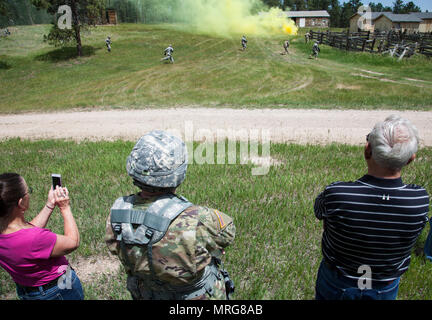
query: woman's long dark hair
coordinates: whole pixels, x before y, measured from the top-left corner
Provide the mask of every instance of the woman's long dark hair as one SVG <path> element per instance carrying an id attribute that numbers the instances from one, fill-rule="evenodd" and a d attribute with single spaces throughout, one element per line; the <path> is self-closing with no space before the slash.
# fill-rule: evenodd
<path id="1" fill-rule="evenodd" d="M 6 217 L 18 203 L 19 199 L 25 195 L 26 191 L 25 186 L 23 182 L 23 178 L 19 174 L 15 173 L 4 173 L 0 175 L 0 218 Z"/>

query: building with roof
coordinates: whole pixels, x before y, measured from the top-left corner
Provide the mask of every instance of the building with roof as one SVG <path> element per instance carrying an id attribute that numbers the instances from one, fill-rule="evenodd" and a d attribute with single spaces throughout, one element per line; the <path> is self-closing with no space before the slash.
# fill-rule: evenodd
<path id="1" fill-rule="evenodd" d="M 367 23 L 363 18 L 363 23 L 359 22 L 361 16 L 357 13 L 350 18 L 350 32 L 365 31 L 383 31 L 398 30 L 412 32 L 428 32 L 432 31 L 432 13 L 420 13 L 398 14 L 394 14 L 390 12 L 371 12 L 371 20 Z"/>
<path id="2" fill-rule="evenodd" d="M 412 13 L 422 20 L 419 27 L 419 32 L 432 32 L 432 12 L 419 12 L 417 13 Z"/>
<path id="3" fill-rule="evenodd" d="M 374 21 L 375 30 L 379 31 L 383 31 L 398 30 L 405 31 L 405 30 L 413 32 L 415 31 L 419 31 L 419 27 L 422 20 L 416 16 L 411 14 L 403 14 L 383 13 Z"/>
<path id="4" fill-rule="evenodd" d="M 325 10 L 321 10 L 319 11 L 289 11 L 283 12 L 286 16 L 294 21 L 298 27 L 324 27 L 326 28 L 330 26 L 330 14 Z"/>
<path id="5" fill-rule="evenodd" d="M 357 13 L 350 17 L 350 32 L 366 31 L 370 31 L 373 32 L 374 30 L 374 23 L 376 19 L 380 16 L 381 16 L 382 12 L 371 12 L 371 21 L 369 22 L 363 20 L 364 23 L 361 23 L 359 26 L 359 21 L 361 17 L 361 15 Z"/>

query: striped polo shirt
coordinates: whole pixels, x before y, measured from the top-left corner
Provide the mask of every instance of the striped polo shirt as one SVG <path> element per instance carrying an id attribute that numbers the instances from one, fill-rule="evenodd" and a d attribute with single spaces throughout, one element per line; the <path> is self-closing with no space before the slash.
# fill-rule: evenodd
<path id="1" fill-rule="evenodd" d="M 370 175 L 366 175 L 354 182 L 336 182 L 326 187 L 324 191 L 316 198 L 314 208 L 316 218 L 324 220 L 324 230 L 322 240 L 322 252 L 326 262 L 337 269 L 345 276 L 352 279 L 359 279 L 364 273 L 358 272 L 361 265 L 366 265 L 371 268 L 373 281 L 393 281 L 407 271 L 410 261 L 412 248 L 428 220 L 429 198 L 427 191 L 423 188 L 413 184 L 407 185 L 403 184 L 402 179 L 387 179 L 377 178 Z"/>

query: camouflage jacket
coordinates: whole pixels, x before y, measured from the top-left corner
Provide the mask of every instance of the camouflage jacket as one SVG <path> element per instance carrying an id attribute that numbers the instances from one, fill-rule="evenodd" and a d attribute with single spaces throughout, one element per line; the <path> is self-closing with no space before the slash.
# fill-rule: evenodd
<path id="1" fill-rule="evenodd" d="M 233 242 L 236 230 L 231 217 L 219 211 L 205 207 L 193 205 L 185 210 L 172 222 L 165 235 L 159 242 L 154 244 L 152 248 L 153 260 L 153 267 L 158 278 L 169 284 L 179 286 L 187 285 L 201 277 L 205 268 L 211 261 L 212 256 L 220 258 L 224 248 Z M 126 245 L 126 250 L 129 262 L 133 267 L 133 271 L 129 269 L 128 264 L 112 229 L 109 216 L 107 217 L 105 241 L 111 253 L 119 257 L 127 272 L 141 278 L 147 278 L 151 276 L 147 255 L 147 246 L 141 245 Z M 146 210 L 158 197 L 145 199 L 135 194 L 134 209 Z"/>

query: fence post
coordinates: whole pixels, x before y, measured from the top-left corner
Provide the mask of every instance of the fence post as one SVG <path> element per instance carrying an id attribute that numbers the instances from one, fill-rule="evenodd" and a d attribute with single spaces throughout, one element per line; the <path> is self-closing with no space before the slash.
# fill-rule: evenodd
<path id="1" fill-rule="evenodd" d="M 374 50 L 374 47 L 376 42 L 376 38 L 374 38 L 372 42 L 371 48 L 370 52 L 371 50 L 371 54 Z"/>
<path id="2" fill-rule="evenodd" d="M 384 42 L 383 38 L 382 40 L 381 38 L 380 43 L 378 49 L 378 53 L 381 54 L 383 50 Z"/>

